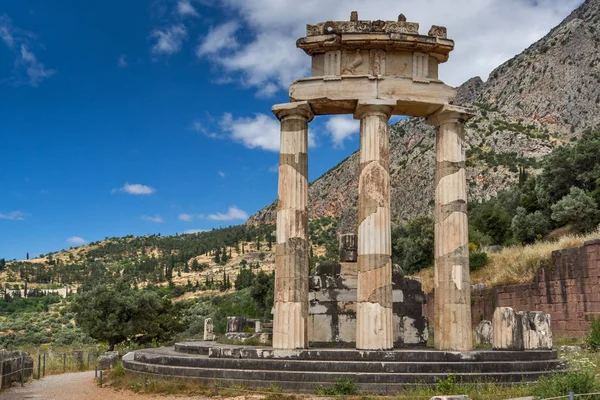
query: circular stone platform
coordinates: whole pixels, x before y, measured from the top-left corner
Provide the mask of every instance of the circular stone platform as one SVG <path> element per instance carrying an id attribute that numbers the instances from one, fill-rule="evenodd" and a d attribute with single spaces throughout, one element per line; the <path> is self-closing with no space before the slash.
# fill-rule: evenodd
<path id="1" fill-rule="evenodd" d="M 275 350 L 269 347 L 224 345 L 213 342 L 185 342 L 166 348 L 135 350 L 133 357 L 124 358 L 123 365 L 128 372 L 191 379 L 212 383 L 216 381 L 224 385 L 238 385 L 256 388 L 266 388 L 276 385 L 282 389 L 299 392 L 314 392 L 321 386 L 327 387 L 334 386 L 336 378 L 350 378 L 356 383 L 359 390 L 377 393 L 393 393 L 413 384 L 434 384 L 450 375 L 456 375 L 458 380 L 469 382 L 483 382 L 514 383 L 535 381 L 540 377 L 564 368 L 555 351 L 501 351 L 481 350 L 465 353 L 437 351 L 430 349 L 406 349 L 386 351 L 362 351 L 351 349 L 331 349 Z"/>

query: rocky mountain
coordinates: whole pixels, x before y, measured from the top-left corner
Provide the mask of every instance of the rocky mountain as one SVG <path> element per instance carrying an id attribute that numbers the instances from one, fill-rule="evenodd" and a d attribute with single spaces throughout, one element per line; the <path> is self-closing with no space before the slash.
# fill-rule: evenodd
<path id="1" fill-rule="evenodd" d="M 495 69 L 486 83 L 476 76 L 457 88 L 456 104 L 473 105 L 479 113 L 466 124 L 469 195 L 470 201 L 480 201 L 490 198 L 518 181 L 518 169 L 523 166 L 531 173 L 536 173 L 540 159 L 552 152 L 553 148 L 575 138 L 586 128 L 600 124 L 600 51 L 600 0 L 587 0 L 546 36 L 512 59 Z M 391 176 L 392 220 L 397 222 L 432 213 L 434 194 L 434 129 L 419 118 L 410 118 L 391 126 Z M 348 232 L 356 230 L 358 191 L 358 151 L 310 184 L 310 218 L 340 217 L 339 231 Z M 249 219 L 248 224 L 273 223 L 276 218 L 276 203 L 272 203 Z"/>

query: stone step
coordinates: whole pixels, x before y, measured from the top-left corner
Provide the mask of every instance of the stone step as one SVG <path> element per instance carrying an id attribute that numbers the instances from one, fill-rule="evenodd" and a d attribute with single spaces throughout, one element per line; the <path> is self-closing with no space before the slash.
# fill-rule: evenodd
<path id="1" fill-rule="evenodd" d="M 201 354 L 208 355 L 212 358 L 259 359 L 288 359 L 330 361 L 377 361 L 428 362 L 458 362 L 481 361 L 532 361 L 557 360 L 557 352 L 549 350 L 507 351 L 477 350 L 469 353 L 437 351 L 430 349 L 398 349 L 387 351 L 362 351 L 354 349 L 324 349 L 276 350 L 269 347 L 255 346 L 241 346 L 217 344 L 213 342 L 189 342 L 175 344 L 174 351 L 187 354 Z"/>
<path id="2" fill-rule="evenodd" d="M 174 351 L 166 351 L 160 352 L 148 350 L 135 351 L 135 361 L 150 364 L 202 368 L 261 370 L 277 371 L 277 370 L 296 371 L 333 372 L 402 373 L 477 373 L 545 371 L 562 368 L 562 363 L 557 360 L 507 361 L 487 361 L 479 362 L 475 361 L 443 362 L 411 361 L 385 361 L 381 362 L 363 361 L 344 361 L 332 360 L 317 362 L 310 360 L 276 359 L 210 358 L 206 356 L 183 356 Z"/>
<path id="3" fill-rule="evenodd" d="M 357 373 L 279 370 L 275 371 L 239 369 L 199 368 L 190 367 L 149 364 L 137 361 L 124 361 L 123 365 L 128 372 L 174 377 L 197 378 L 212 382 L 221 381 L 228 383 L 240 383 L 249 387 L 264 387 L 274 384 L 288 390 L 313 391 L 321 385 L 332 385 L 340 378 L 349 378 L 358 385 L 361 390 L 365 390 L 377 388 L 375 392 L 388 392 L 390 388 L 399 388 L 407 384 L 435 384 L 438 380 L 446 378 L 453 373 L 391 373 L 387 374 L 375 373 Z M 457 375 L 457 379 L 464 382 L 495 382 L 502 383 L 534 381 L 545 375 L 552 373 L 552 371 L 538 371 L 536 372 L 506 372 L 484 373 L 463 373 Z"/>

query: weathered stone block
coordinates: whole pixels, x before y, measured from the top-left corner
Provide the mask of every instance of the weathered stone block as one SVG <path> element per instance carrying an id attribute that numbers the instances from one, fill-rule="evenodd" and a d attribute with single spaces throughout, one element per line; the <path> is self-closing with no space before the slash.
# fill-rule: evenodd
<path id="1" fill-rule="evenodd" d="M 492 345 L 495 350 L 524 350 L 523 337 L 522 315 L 516 312 L 510 307 L 498 307 L 494 312 L 492 326 L 493 324 Z"/>
<path id="2" fill-rule="evenodd" d="M 206 318 L 204 321 L 204 334 L 203 339 L 206 341 L 211 341 L 215 340 L 214 329 L 212 318 Z"/>
<path id="3" fill-rule="evenodd" d="M 118 352 L 113 351 L 109 351 L 102 355 L 98 358 L 97 365 L 98 369 L 102 370 L 106 370 L 111 369 L 115 366 L 116 366 L 119 356 Z"/>
<path id="4" fill-rule="evenodd" d="M 340 238 L 340 260 L 343 262 L 357 262 L 357 234 L 343 234 Z"/>
<path id="5" fill-rule="evenodd" d="M 527 350 L 535 350 L 552 349 L 551 315 L 538 311 L 531 311 L 529 312 L 522 312 L 523 339 L 524 349 Z"/>
<path id="6" fill-rule="evenodd" d="M 242 317 L 239 317 L 234 316 L 230 317 L 227 317 L 227 328 L 226 332 L 228 333 L 243 332 L 246 323 L 246 319 Z"/>
<path id="7" fill-rule="evenodd" d="M 478 325 L 475 330 L 476 336 L 476 343 L 482 345 L 488 345 L 492 344 L 492 340 L 493 332 L 492 323 L 491 321 L 483 320 Z"/>

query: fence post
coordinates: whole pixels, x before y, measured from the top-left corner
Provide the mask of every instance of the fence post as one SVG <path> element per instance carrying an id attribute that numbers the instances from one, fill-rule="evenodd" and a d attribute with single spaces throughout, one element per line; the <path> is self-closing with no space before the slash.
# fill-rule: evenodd
<path id="1" fill-rule="evenodd" d="M 104 371 L 100 370 L 100 374 L 99 383 L 100 387 L 102 387 L 103 381 L 103 372 Z"/>
<path id="2" fill-rule="evenodd" d="M 44 352 L 43 357 L 43 366 L 42 368 L 44 378 L 45 376 L 45 371 L 46 359 L 46 355 Z"/>
<path id="3" fill-rule="evenodd" d="M 25 386 L 24 385 L 24 356 L 22 356 L 21 359 L 21 374 L 20 379 L 21 387 Z"/>
<path id="4" fill-rule="evenodd" d="M 219 396 L 218 390 L 218 386 L 216 382 L 215 381 L 214 386 L 215 396 Z"/>
<path id="5" fill-rule="evenodd" d="M 64 353 L 63 356 L 63 372 L 66 372 L 66 353 Z"/>
<path id="6" fill-rule="evenodd" d="M 90 354 L 88 351 L 87 358 L 87 368 L 89 371 L 90 363 Z"/>
<path id="7" fill-rule="evenodd" d="M 0 360 L 0 389 L 2 389 L 3 385 L 3 377 L 4 379 L 3 370 L 4 361 L 1 357 Z"/>
<path id="8" fill-rule="evenodd" d="M 41 367 L 41 354 L 38 354 L 38 362 L 37 375 L 38 381 L 41 377 L 40 373 Z"/>
<path id="9" fill-rule="evenodd" d="M 574 400 L 574 391 L 570 390 L 569 391 L 569 400 Z"/>
<path id="10" fill-rule="evenodd" d="M 95 368 L 95 379 L 99 378 L 98 377 L 98 368 L 96 363 Z"/>

